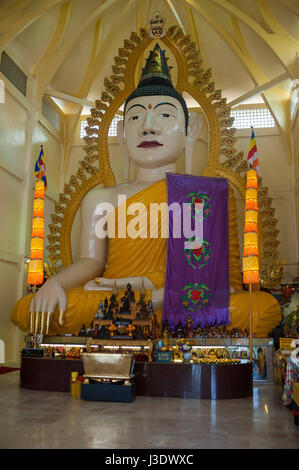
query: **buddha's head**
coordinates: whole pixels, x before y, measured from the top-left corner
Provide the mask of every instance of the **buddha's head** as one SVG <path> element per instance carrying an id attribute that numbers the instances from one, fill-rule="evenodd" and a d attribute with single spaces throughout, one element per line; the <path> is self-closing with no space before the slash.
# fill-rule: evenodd
<path id="1" fill-rule="evenodd" d="M 137 166 L 144 168 L 155 169 L 176 162 L 183 150 L 188 147 L 192 154 L 194 142 L 198 137 L 201 125 L 201 117 L 196 113 L 192 114 L 190 118 L 184 97 L 173 87 L 170 79 L 165 57 L 158 44 L 148 57 L 139 85 L 127 99 L 125 103 L 124 114 L 124 120 L 119 124 L 118 135 L 120 145 Z"/>

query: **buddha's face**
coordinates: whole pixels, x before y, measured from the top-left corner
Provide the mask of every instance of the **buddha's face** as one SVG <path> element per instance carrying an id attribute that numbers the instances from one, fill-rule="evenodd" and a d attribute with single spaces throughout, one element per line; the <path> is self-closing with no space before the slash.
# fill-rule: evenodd
<path id="1" fill-rule="evenodd" d="M 186 140 L 185 125 L 185 117 L 183 109 L 179 101 L 173 97 L 161 95 L 162 96 L 146 96 L 132 99 L 128 104 L 126 110 L 124 127 L 125 133 L 125 141 L 131 158 L 138 166 L 146 168 L 158 168 L 165 165 L 176 162 L 181 153 L 184 149 Z"/>

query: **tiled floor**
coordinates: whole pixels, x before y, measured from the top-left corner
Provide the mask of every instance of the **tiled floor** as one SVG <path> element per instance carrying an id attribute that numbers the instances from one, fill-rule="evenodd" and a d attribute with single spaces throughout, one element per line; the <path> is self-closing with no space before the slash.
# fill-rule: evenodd
<path id="1" fill-rule="evenodd" d="M 276 385 L 267 385 L 255 386 L 252 398 L 213 401 L 192 399 L 137 397 L 135 401 L 128 404 L 100 402 L 88 402 L 78 399 L 72 399 L 68 393 L 38 392 L 19 388 L 19 371 L 0 375 L 0 449 L 28 449 L 84 449 L 93 448 L 116 449 L 163 449 L 243 448 L 247 449 L 262 448 L 299 449 L 299 427 L 294 426 L 292 413 L 283 407 L 280 400 L 281 388 Z"/>

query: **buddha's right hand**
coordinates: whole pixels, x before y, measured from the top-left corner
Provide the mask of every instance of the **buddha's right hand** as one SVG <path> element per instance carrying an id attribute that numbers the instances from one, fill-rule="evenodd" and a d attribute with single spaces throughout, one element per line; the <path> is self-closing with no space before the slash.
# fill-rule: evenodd
<path id="1" fill-rule="evenodd" d="M 63 325 L 63 315 L 67 305 L 67 297 L 64 290 L 54 278 L 47 281 L 40 289 L 30 303 L 30 323 L 29 327 L 30 333 L 39 333 L 43 334 L 44 332 L 48 333 L 49 325 L 51 317 L 57 305 L 58 306 L 59 312 L 58 324 Z"/>

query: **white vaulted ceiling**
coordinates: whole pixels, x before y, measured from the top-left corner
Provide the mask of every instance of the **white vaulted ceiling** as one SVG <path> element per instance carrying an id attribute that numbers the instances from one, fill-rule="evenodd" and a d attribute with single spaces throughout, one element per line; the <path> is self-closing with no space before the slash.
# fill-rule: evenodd
<path id="1" fill-rule="evenodd" d="M 92 102 L 99 97 L 103 89 L 104 78 L 111 73 L 111 67 L 124 39 L 129 38 L 131 31 L 138 31 L 141 26 L 149 30 L 149 20 L 156 10 L 166 19 L 166 28 L 176 24 L 195 41 L 202 54 L 205 69 L 211 67 L 216 87 L 221 89 L 228 102 L 244 102 L 244 95 L 248 94 L 249 102 L 265 102 L 288 139 L 286 126 L 289 120 L 286 106 L 293 80 L 298 79 L 298 60 L 295 55 L 299 52 L 299 0 L 67 0 L 0 0 L 0 50 L 6 50 L 24 71 L 37 79 L 38 100 L 47 92 L 54 96 L 63 93 L 71 96 L 57 102 L 66 114 L 81 114 L 82 106 L 72 103 L 72 97 L 79 99 L 80 104 Z M 254 94 L 257 87 L 261 87 L 258 94 Z"/>

